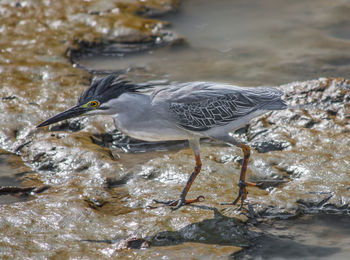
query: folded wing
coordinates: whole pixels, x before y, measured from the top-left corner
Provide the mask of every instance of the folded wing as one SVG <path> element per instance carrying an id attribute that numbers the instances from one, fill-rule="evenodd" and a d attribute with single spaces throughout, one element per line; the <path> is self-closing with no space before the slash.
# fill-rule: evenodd
<path id="1" fill-rule="evenodd" d="M 161 89 L 155 92 L 153 96 L 153 103 L 164 102 L 168 104 L 169 111 L 175 119 L 177 124 L 181 127 L 193 131 L 205 131 L 217 126 L 224 125 L 248 115 L 258 110 L 263 111 L 285 109 L 286 105 L 281 98 L 283 93 L 277 89 L 265 87 L 249 88 L 244 88 L 228 85 L 223 85 L 205 82 L 194 82 L 175 85 L 173 88 Z"/>

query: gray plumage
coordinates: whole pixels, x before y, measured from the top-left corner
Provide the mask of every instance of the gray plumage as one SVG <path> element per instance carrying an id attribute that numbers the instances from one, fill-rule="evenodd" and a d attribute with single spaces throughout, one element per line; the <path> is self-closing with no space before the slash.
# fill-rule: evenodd
<path id="1" fill-rule="evenodd" d="M 68 119 L 82 114 L 86 115 L 107 114 L 112 115 L 116 126 L 119 130 L 135 138 L 149 141 L 170 140 L 181 140 L 202 137 L 214 137 L 244 126 L 249 120 L 270 110 L 279 110 L 287 107 L 281 97 L 283 93 L 275 88 L 265 87 L 256 87 L 252 88 L 232 86 L 227 84 L 204 82 L 174 83 L 166 86 L 147 84 L 134 84 L 129 82 L 124 78 L 113 75 L 94 80 L 88 89 L 82 93 L 75 108 L 74 113 L 70 113 Z M 67 114 L 61 114 L 49 119 L 38 126 L 47 125 L 64 119 Z M 99 107 L 85 106 L 92 100 L 98 101 Z"/>
<path id="2" fill-rule="evenodd" d="M 261 110 L 261 113 L 271 110 L 278 110 L 287 108 L 287 106 L 281 98 L 282 92 L 274 88 L 266 87 L 242 88 L 230 85 L 206 82 L 191 82 L 187 83 L 175 84 L 168 88 L 161 88 L 153 93 L 152 98 L 152 103 L 168 103 L 169 110 L 179 126 L 185 129 L 193 131 L 205 131 L 215 127 L 223 126 L 241 118 L 248 117 Z"/>
<path id="3" fill-rule="evenodd" d="M 233 86 L 221 84 L 204 82 L 194 82 L 175 85 L 171 88 L 161 89 L 153 94 L 153 102 L 156 102 L 157 98 L 169 101 L 169 110 L 173 112 L 178 124 L 185 129 L 195 131 L 205 131 L 215 127 L 225 125 L 233 121 L 248 115 L 259 110 L 263 111 L 283 109 L 287 107 L 281 97 L 283 93 L 277 89 L 265 87 L 247 88 L 241 88 Z"/>
<path id="4" fill-rule="evenodd" d="M 247 195 L 246 186 L 256 186 L 260 185 L 245 181 L 246 172 L 250 153 L 249 146 L 234 139 L 229 133 L 247 124 L 252 118 L 261 115 L 270 110 L 285 110 L 287 106 L 281 98 L 283 93 L 277 89 L 267 87 L 243 88 L 226 84 L 206 82 L 175 83 L 165 86 L 146 84 L 133 84 L 118 76 L 111 75 L 103 78 L 94 80 L 89 88 L 83 92 L 75 106 L 50 118 L 38 125 L 40 127 L 52 124 L 66 119 L 83 115 L 96 115 L 100 114 L 111 115 L 117 129 L 134 138 L 149 141 L 176 140 L 188 140 L 190 146 L 194 153 L 196 165 L 181 194 L 179 199 L 166 202 L 156 201 L 158 203 L 162 203 L 177 209 L 184 205 L 201 201 L 202 195 L 193 200 L 186 200 L 185 198 L 194 180 L 201 170 L 200 150 L 200 138 L 207 137 L 235 145 L 241 148 L 244 153 L 239 184 L 239 193 L 237 197 L 230 205 L 235 205 L 240 198 L 242 207 Z"/>

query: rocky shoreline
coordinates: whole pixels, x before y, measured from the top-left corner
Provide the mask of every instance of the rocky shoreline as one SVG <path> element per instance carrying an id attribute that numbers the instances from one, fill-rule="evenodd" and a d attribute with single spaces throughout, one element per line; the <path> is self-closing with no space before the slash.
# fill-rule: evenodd
<path id="1" fill-rule="evenodd" d="M 0 257 L 9 258 L 89 257 L 94 258 L 122 257 L 151 259 L 167 255 L 171 257 L 196 256 L 243 258 L 270 252 L 262 252 L 259 246 L 272 247 L 265 241 L 270 240 L 281 246 L 295 246 L 306 251 L 310 248 L 301 241 L 295 243 L 296 235 L 284 234 L 281 230 L 293 231 L 293 224 L 312 226 L 313 220 L 321 225 L 339 221 L 338 230 L 344 232 L 344 242 L 348 234 L 344 231 L 350 212 L 350 177 L 348 167 L 350 163 L 350 80 L 342 78 L 323 78 L 286 84 L 278 87 L 285 93 L 284 98 L 293 109 L 272 112 L 251 121 L 248 126 L 233 133 L 254 148 L 248 174 L 250 180 L 264 183 L 264 189 L 249 189 L 249 206 L 245 215 L 240 215 L 231 208 L 224 208 L 218 203 L 231 200 L 237 191 L 237 183 L 242 154 L 236 148 L 202 139 L 203 169 L 189 196 L 205 195 L 206 201 L 172 213 L 168 208 L 148 209 L 154 198 L 172 198 L 178 194 L 192 169 L 193 157 L 186 142 L 147 143 L 132 139 L 115 130 L 112 120 L 106 117 L 73 119 L 42 130 L 34 128 L 38 122 L 72 105 L 93 76 L 117 72 L 129 75 L 130 68 L 119 70 L 96 70 L 80 65 L 79 60 L 83 57 L 94 55 L 116 56 L 126 58 L 152 50 L 182 47 L 186 48 L 186 40 L 167 27 L 167 22 L 159 20 L 161 15 L 178 10 L 179 1 L 95 1 L 82 4 L 59 0 L 47 6 L 31 1 L 8 2 L 0 5 L 2 27 L 0 79 L 1 91 L 0 161 L 3 171 L 0 171 L 0 228 L 4 231 L 0 243 Z M 311 248 L 312 252 L 336 253 L 341 249 L 318 246 Z M 151 84 L 166 84 L 166 80 Z"/>

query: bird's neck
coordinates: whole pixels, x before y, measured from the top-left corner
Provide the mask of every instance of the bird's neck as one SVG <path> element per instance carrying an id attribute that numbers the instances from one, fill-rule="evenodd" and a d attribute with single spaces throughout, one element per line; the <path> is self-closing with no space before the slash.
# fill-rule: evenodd
<path id="1" fill-rule="evenodd" d="M 124 93 L 119 98 L 112 102 L 115 102 L 110 106 L 114 108 L 111 114 L 116 114 L 125 113 L 132 114 L 139 113 L 150 108 L 151 105 L 150 96 L 144 94 L 138 93 Z"/>

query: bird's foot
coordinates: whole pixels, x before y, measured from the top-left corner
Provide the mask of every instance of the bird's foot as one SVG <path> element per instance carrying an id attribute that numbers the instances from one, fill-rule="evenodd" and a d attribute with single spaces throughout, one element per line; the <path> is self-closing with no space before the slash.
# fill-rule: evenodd
<path id="1" fill-rule="evenodd" d="M 191 199 L 187 200 L 183 198 L 182 198 L 175 200 L 163 201 L 157 200 L 153 200 L 154 203 L 159 204 L 164 204 L 162 205 L 171 207 L 172 210 L 176 210 L 182 207 L 183 206 L 198 202 L 202 202 L 204 200 L 204 196 L 200 195 L 202 196 L 199 196 L 195 199 Z M 150 209 L 160 208 L 159 207 L 155 206 L 149 206 Z"/>
<path id="2" fill-rule="evenodd" d="M 227 203 L 220 203 L 220 205 L 236 205 L 239 200 L 241 200 L 241 204 L 240 205 L 237 209 L 241 211 L 244 209 L 244 201 L 247 197 L 247 195 L 248 193 L 246 188 L 247 184 L 245 181 L 239 181 L 238 186 L 239 186 L 239 190 L 238 194 L 236 198 L 233 202 Z"/>

